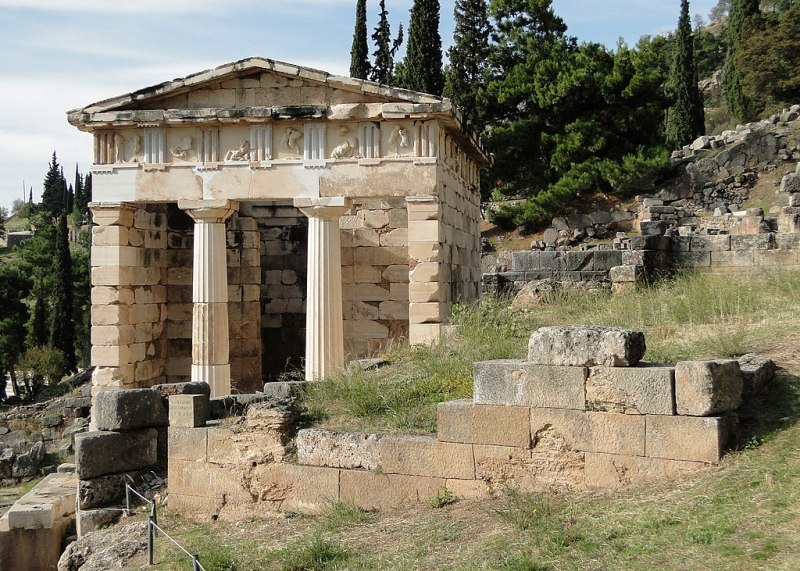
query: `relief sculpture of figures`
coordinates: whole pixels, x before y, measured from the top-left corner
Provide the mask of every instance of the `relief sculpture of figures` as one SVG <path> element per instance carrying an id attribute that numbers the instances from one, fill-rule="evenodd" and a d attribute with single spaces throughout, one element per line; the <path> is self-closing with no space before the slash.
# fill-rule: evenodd
<path id="1" fill-rule="evenodd" d="M 124 163 L 125 145 L 123 136 L 119 134 L 115 134 L 114 139 L 115 163 Z"/>
<path id="2" fill-rule="evenodd" d="M 186 136 L 181 139 L 176 146 L 170 149 L 170 151 L 174 158 L 183 160 L 187 159 L 189 151 L 192 149 L 192 136 Z"/>
<path id="3" fill-rule="evenodd" d="M 394 147 L 394 156 L 401 156 L 401 149 L 408 149 L 410 146 L 408 138 L 408 133 L 405 127 L 399 125 L 394 127 L 393 131 L 391 133 L 388 141 L 390 146 Z"/>
<path id="4" fill-rule="evenodd" d="M 283 149 L 294 153 L 300 157 L 301 153 L 298 142 L 302 135 L 300 131 L 290 127 L 285 132 L 282 141 L 282 147 Z"/>
<path id="5" fill-rule="evenodd" d="M 359 146 L 358 138 L 353 136 L 348 137 L 349 129 L 345 126 L 339 127 L 339 135 L 346 140 L 333 149 L 331 156 L 332 159 L 353 158 L 358 158 L 359 154 L 358 150 Z"/>
<path id="6" fill-rule="evenodd" d="M 133 152 L 131 162 L 139 162 L 141 153 L 142 152 L 141 143 L 142 140 L 140 135 L 137 134 L 130 138 L 129 142 L 133 147 Z"/>
<path id="7" fill-rule="evenodd" d="M 249 160 L 250 156 L 250 145 L 249 141 L 243 139 L 239 141 L 239 147 L 236 149 L 232 149 L 227 152 L 224 159 L 226 161 L 240 161 Z"/>

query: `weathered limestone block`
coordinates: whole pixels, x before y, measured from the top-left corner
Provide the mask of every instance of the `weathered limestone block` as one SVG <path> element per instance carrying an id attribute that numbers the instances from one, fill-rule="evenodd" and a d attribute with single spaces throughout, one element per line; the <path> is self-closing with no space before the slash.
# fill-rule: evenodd
<path id="1" fill-rule="evenodd" d="M 543 448 L 555 450 L 639 455 L 643 456 L 645 452 L 645 416 L 639 416 L 600 412 L 588 412 L 552 409 L 541 409 L 531 408 L 531 438 L 534 450 Z"/>
<path id="2" fill-rule="evenodd" d="M 78 535 L 82 537 L 86 534 L 109 526 L 117 522 L 123 513 L 119 508 L 99 508 L 97 509 L 82 509 L 77 512 L 76 517 L 76 527 Z"/>
<path id="3" fill-rule="evenodd" d="M 587 369 L 583 367 L 572 367 L 537 365 L 521 360 L 498 360 L 475 363 L 473 370 L 474 382 L 474 403 L 479 404 L 487 404 L 558 408 L 584 410 L 586 405 L 584 385 L 586 379 Z"/>
<path id="4" fill-rule="evenodd" d="M 585 453 L 585 485 L 590 488 L 611 489 L 637 484 L 672 479 L 704 469 L 709 465 L 702 462 L 695 462 L 683 461 L 627 455 L 596 453 Z"/>
<path id="5" fill-rule="evenodd" d="M 648 457 L 698 462 L 717 463 L 723 455 L 730 433 L 730 420 L 722 417 L 697 417 L 652 415 L 646 417 L 646 449 Z"/>
<path id="6" fill-rule="evenodd" d="M 152 428 L 122 432 L 91 432 L 75 435 L 75 455 L 76 471 L 80 479 L 89 479 L 105 475 L 136 470 L 151 467 L 157 463 L 157 453 L 158 431 Z"/>
<path id="7" fill-rule="evenodd" d="M 389 474 L 400 474 L 441 478 L 474 479 L 474 463 L 471 445 L 466 444 L 443 442 L 439 442 L 434 438 L 423 436 L 386 436 L 379 441 L 380 466 L 383 472 Z"/>
<path id="8" fill-rule="evenodd" d="M 441 442 L 455 442 L 529 448 L 530 444 L 529 408 L 520 406 L 476 405 L 468 399 L 440 403 L 437 408 L 437 439 Z"/>
<path id="9" fill-rule="evenodd" d="M 738 359 L 739 364 L 742 377 L 743 391 L 743 401 L 762 391 L 774 378 L 776 370 L 776 365 L 771 359 L 755 354 L 746 354 Z"/>
<path id="10" fill-rule="evenodd" d="M 643 333 L 614 327 L 579 326 L 542 327 L 532 334 L 529 343 L 528 359 L 532 364 L 547 365 L 586 366 L 632 366 L 637 364 L 644 355 L 646 347 Z"/>
<path id="11" fill-rule="evenodd" d="M 486 482 L 491 490 L 497 493 L 509 487 L 522 491 L 531 491 L 550 489 L 553 485 L 567 490 L 583 488 L 584 453 L 541 446 L 532 450 L 507 447 L 473 445 L 476 463 L 476 477 Z"/>
<path id="12" fill-rule="evenodd" d="M 435 496 L 445 488 L 446 480 L 441 478 L 395 474 L 378 474 L 367 471 L 354 471 L 342 470 L 339 488 L 339 501 L 346 504 L 355 505 L 364 510 L 383 510 L 405 506 L 410 502 L 415 503 L 421 503 Z"/>
<path id="13" fill-rule="evenodd" d="M 333 431 L 322 429 L 305 429 L 298 432 L 295 442 L 297 450 L 298 462 L 301 464 L 339 468 L 361 468 L 374 471 L 379 465 L 379 454 L 378 443 L 382 436 L 375 434 L 352 433 Z"/>
<path id="14" fill-rule="evenodd" d="M 203 426 L 209 418 L 210 410 L 209 396 L 204 394 L 177 394 L 169 397 L 169 426 L 189 427 L 191 428 Z"/>
<path id="15" fill-rule="evenodd" d="M 674 368 L 658 366 L 640 366 L 627 368 L 615 367 L 590 367 L 586 388 L 587 407 L 589 410 L 614 412 L 629 414 L 674 414 Z"/>
<path id="16" fill-rule="evenodd" d="M 275 510 L 314 514 L 320 513 L 334 502 L 341 501 L 362 506 L 350 499 L 345 500 L 340 493 L 340 474 L 362 474 L 375 475 L 366 471 L 346 471 L 332 468 L 286 464 L 268 464 L 255 468 L 249 484 L 249 492 L 251 496 L 272 506 Z M 369 490 L 355 488 L 355 493 L 369 493 Z"/>
<path id="17" fill-rule="evenodd" d="M 125 487 L 129 477 L 134 477 L 137 473 L 119 473 L 88 479 L 81 479 L 78 483 L 78 507 L 82 510 L 105 506 L 109 506 L 121 502 L 125 497 Z"/>
<path id="18" fill-rule="evenodd" d="M 742 378 L 738 361 L 732 360 L 716 360 L 714 361 L 685 361 L 677 363 L 675 369 L 675 389 L 676 409 L 677 415 L 702 416 L 710 416 L 734 410 L 742 405 Z"/>
<path id="19" fill-rule="evenodd" d="M 127 430 L 145 427 L 167 426 L 167 416 L 161 401 L 161 396 L 159 392 L 153 389 L 129 389 L 127 390 L 114 390 L 104 391 L 96 395 L 93 410 L 93 420 L 98 430 L 106 431 L 117 430 Z"/>

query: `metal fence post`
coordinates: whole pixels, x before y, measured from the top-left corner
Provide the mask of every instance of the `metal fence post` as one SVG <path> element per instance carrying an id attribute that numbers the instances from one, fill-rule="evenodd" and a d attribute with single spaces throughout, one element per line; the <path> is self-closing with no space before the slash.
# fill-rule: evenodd
<path id="1" fill-rule="evenodd" d="M 192 557 L 193 563 L 193 571 L 202 571 L 203 569 L 201 565 L 200 564 L 199 555 L 195 555 Z"/>
<path id="2" fill-rule="evenodd" d="M 153 513 L 152 510 L 148 520 L 148 534 L 147 539 L 148 559 L 148 563 L 151 567 L 154 563 L 154 527 L 155 523 L 153 520 Z"/>
<path id="3" fill-rule="evenodd" d="M 130 516 L 130 486 L 126 483 L 125 491 L 126 501 L 126 505 L 125 516 L 128 517 Z"/>

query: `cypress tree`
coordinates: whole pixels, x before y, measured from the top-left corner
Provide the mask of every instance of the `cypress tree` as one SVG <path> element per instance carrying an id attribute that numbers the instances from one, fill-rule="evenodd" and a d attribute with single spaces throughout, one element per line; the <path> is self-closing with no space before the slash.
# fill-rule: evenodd
<path id="1" fill-rule="evenodd" d="M 52 160 L 45 178 L 41 204 L 43 210 L 47 213 L 50 218 L 54 219 L 65 209 L 65 190 L 66 182 L 63 177 L 62 171 L 57 161 L 55 150 L 52 156 Z"/>
<path id="2" fill-rule="evenodd" d="M 759 13 L 759 0 L 732 0 L 725 30 L 727 41 L 727 52 L 722 77 L 722 86 L 729 113 L 737 120 L 744 121 L 752 118 L 752 111 L 750 102 L 743 90 L 741 74 L 737 68 L 735 62 L 741 40 L 742 31 L 747 20 L 754 15 Z"/>
<path id="3" fill-rule="evenodd" d="M 484 75 L 489 55 L 489 39 L 491 30 L 485 0 L 456 0 L 454 11 L 455 28 L 454 33 L 454 44 L 448 51 L 450 65 L 446 73 L 444 94 L 452 100 L 461 111 L 466 123 L 480 131 L 485 123 L 486 105 L 483 93 L 485 79 Z"/>
<path id="4" fill-rule="evenodd" d="M 356 16 L 353 40 L 351 50 L 350 76 L 359 79 L 367 79 L 370 71 L 370 64 L 368 58 L 367 25 L 366 10 L 366 0 L 357 0 L 356 9 Z"/>
<path id="5" fill-rule="evenodd" d="M 694 55 L 693 36 L 689 14 L 689 0 L 682 0 L 677 32 L 675 39 L 675 51 L 669 79 L 669 84 L 673 97 L 673 103 L 667 113 L 666 132 L 667 144 L 674 148 L 679 148 L 693 140 L 704 133 L 704 113 L 702 100 L 698 87 L 698 75 Z"/>
<path id="6" fill-rule="evenodd" d="M 65 374 L 76 370 L 77 364 L 75 349 L 75 331 L 73 317 L 73 273 L 68 241 L 67 217 L 64 211 L 58 217 L 55 251 L 55 284 L 53 298 L 53 309 L 51 317 L 50 338 L 50 345 L 62 351 L 66 359 L 66 367 Z"/>
<path id="7" fill-rule="evenodd" d="M 394 55 L 402 43 L 403 39 L 403 29 L 401 24 L 399 28 L 398 35 L 392 43 L 390 25 L 388 19 L 388 15 L 385 5 L 385 0 L 380 0 L 380 10 L 379 21 L 373 32 L 372 38 L 377 50 L 373 53 L 374 61 L 370 76 L 370 80 L 385 84 L 392 82 L 394 75 Z"/>
<path id="8" fill-rule="evenodd" d="M 441 96 L 444 86 L 444 78 L 442 66 L 442 43 L 439 31 L 440 5 L 438 0 L 415 0 L 411 12 L 408 34 L 407 51 L 404 68 L 403 87 L 413 90 Z"/>
<path id="9" fill-rule="evenodd" d="M 28 346 L 35 347 L 47 345 L 49 336 L 47 320 L 47 308 L 45 300 L 40 287 L 38 292 L 37 290 L 31 325 L 29 341 Z"/>

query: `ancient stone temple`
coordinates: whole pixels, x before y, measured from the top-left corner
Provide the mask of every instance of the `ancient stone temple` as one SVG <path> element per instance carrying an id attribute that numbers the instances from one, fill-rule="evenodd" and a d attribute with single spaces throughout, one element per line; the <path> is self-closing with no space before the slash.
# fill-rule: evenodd
<path id="1" fill-rule="evenodd" d="M 459 117 L 448 100 L 266 59 L 250 58 L 69 111 L 69 123 L 94 136 L 92 278 L 92 359 L 95 389 L 145 387 L 161 383 L 191 380 L 209 382 L 214 396 L 257 389 L 289 367 L 304 368 L 307 380 L 322 377 L 342 366 L 346 359 L 371 354 L 395 338 L 408 338 L 412 344 L 436 341 L 453 302 L 477 298 L 479 290 L 479 170 L 488 160 L 477 141 L 463 130 Z"/>

